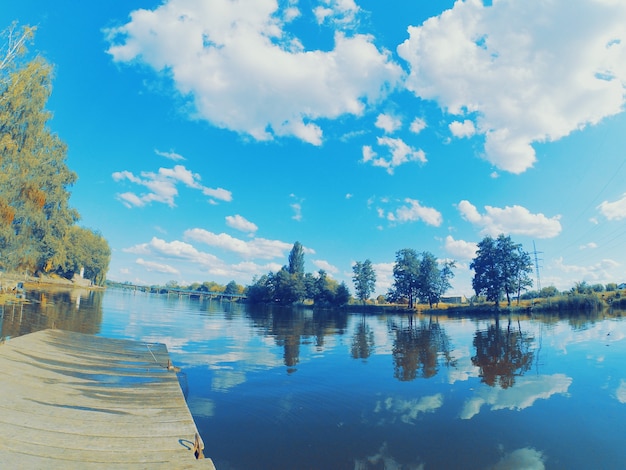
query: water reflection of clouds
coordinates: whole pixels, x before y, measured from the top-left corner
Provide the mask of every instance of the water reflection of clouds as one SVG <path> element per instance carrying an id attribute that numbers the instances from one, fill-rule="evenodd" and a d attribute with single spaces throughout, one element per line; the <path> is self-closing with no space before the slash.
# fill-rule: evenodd
<path id="1" fill-rule="evenodd" d="M 223 369 L 215 370 L 211 381 L 211 391 L 225 392 L 233 388 L 246 382 L 246 373 L 243 371 L 236 371 L 232 369 Z"/>
<path id="2" fill-rule="evenodd" d="M 614 344 L 623 341 L 626 337 L 626 322 L 607 321 L 603 321 L 593 324 L 586 324 L 584 329 L 575 329 L 569 324 L 565 322 L 560 322 L 551 328 L 549 336 L 551 344 L 554 348 L 567 355 L 568 349 L 575 345 L 586 343 Z"/>
<path id="3" fill-rule="evenodd" d="M 529 470 L 544 470 L 545 468 L 543 453 L 533 448 L 528 447 L 524 448 L 518 449 L 504 456 L 497 464 L 490 468 L 494 470 L 516 470 L 520 469 Z"/>
<path id="4" fill-rule="evenodd" d="M 448 381 L 450 385 L 460 381 L 466 381 L 473 377 L 479 377 L 479 368 L 474 365 L 471 360 L 471 353 L 468 346 L 464 346 L 460 348 L 452 350 L 450 354 L 454 361 L 454 367 L 448 368 Z"/>
<path id="5" fill-rule="evenodd" d="M 393 422 L 397 417 L 403 422 L 409 424 L 413 424 L 415 420 L 420 413 L 424 413 L 433 412 L 440 408 L 443 404 L 443 395 L 441 393 L 430 396 L 426 396 L 419 399 L 409 400 L 404 400 L 391 397 L 381 401 L 377 401 L 375 406 L 374 413 L 381 413 L 386 412 L 391 413 L 394 417 Z"/>
<path id="6" fill-rule="evenodd" d="M 572 382 L 572 378 L 562 374 L 549 375 L 528 377 L 520 377 L 516 382 L 515 386 L 507 389 L 502 389 L 498 387 L 491 388 L 483 387 L 477 392 L 475 396 L 467 400 L 460 415 L 460 419 L 470 419 L 474 416 L 479 413 L 483 405 L 491 405 L 491 411 L 504 409 L 515 410 L 521 410 L 532 406 L 537 399 L 547 399 L 556 394 L 566 394 Z"/>
<path id="7" fill-rule="evenodd" d="M 385 442 L 376 454 L 359 459 L 355 459 L 354 470 L 373 470 L 383 468 L 386 470 L 424 470 L 425 467 L 423 463 L 405 464 L 400 463 L 388 453 L 388 444 Z"/>
<path id="8" fill-rule="evenodd" d="M 626 404 L 626 382 L 623 378 L 620 383 L 620 386 L 617 388 L 616 395 L 617 398 L 620 403 Z"/>
<path id="9" fill-rule="evenodd" d="M 212 400 L 198 396 L 191 396 L 188 401 L 188 405 L 191 412 L 194 417 L 198 417 L 209 418 L 214 416 L 215 404 Z"/>

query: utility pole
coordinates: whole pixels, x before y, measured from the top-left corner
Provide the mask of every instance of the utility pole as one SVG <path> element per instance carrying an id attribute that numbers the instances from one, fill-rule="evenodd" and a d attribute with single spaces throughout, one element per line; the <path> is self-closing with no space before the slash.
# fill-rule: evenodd
<path id="1" fill-rule="evenodd" d="M 537 292 L 541 292 L 540 274 L 539 267 L 540 269 L 539 263 L 540 259 L 538 258 L 538 254 L 542 254 L 544 252 L 537 252 L 534 240 L 533 242 L 533 252 L 535 264 L 536 272 Z"/>

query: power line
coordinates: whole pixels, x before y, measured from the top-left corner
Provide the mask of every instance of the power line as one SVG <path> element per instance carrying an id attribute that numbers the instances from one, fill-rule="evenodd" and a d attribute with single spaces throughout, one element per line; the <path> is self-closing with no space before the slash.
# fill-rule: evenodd
<path id="1" fill-rule="evenodd" d="M 537 292 L 540 292 L 541 290 L 540 274 L 539 267 L 540 269 L 538 254 L 542 254 L 544 252 L 538 252 L 536 249 L 535 243 L 533 240 L 533 253 L 535 262 L 536 274 L 537 288 Z M 540 260 L 543 261 L 543 259 Z"/>

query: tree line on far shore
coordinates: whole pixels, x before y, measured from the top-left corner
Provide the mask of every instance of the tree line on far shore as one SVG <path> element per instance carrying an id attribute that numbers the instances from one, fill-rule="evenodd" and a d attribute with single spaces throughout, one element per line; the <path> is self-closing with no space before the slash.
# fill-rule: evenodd
<path id="1" fill-rule="evenodd" d="M 0 268 L 6 271 L 25 272 L 29 274 L 52 273 L 71 279 L 74 275 L 83 272 L 85 278 L 92 280 L 96 285 L 104 285 L 111 253 L 108 243 L 100 233 L 78 226 L 79 212 L 69 205 L 70 189 L 78 177 L 66 165 L 67 145 L 46 126 L 52 114 L 44 108 L 51 93 L 52 66 L 39 56 L 28 60 L 26 47 L 32 40 L 35 29 L 30 27 L 19 28 L 14 24 L 0 34 Z"/>

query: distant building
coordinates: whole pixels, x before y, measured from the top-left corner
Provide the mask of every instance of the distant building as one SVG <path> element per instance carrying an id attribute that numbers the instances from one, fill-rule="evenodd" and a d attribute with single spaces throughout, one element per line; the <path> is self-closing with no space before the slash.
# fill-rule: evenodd
<path id="1" fill-rule="evenodd" d="M 622 283 L 618 285 L 617 284 L 617 289 L 626 289 L 626 283 Z"/>
<path id="2" fill-rule="evenodd" d="M 459 296 L 445 296 L 441 297 L 441 301 L 442 303 L 453 304 L 460 304 L 467 303 L 467 299 L 466 297 L 462 295 L 457 295 Z"/>

